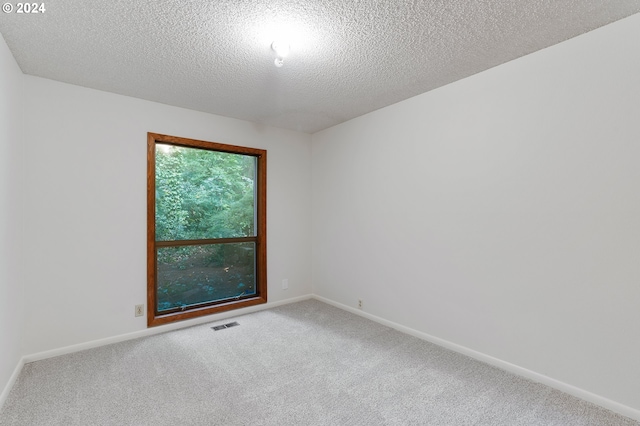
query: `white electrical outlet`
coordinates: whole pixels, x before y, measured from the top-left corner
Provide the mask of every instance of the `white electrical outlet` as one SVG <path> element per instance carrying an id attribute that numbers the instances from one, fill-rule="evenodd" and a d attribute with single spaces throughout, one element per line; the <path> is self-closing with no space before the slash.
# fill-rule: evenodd
<path id="1" fill-rule="evenodd" d="M 143 316 L 144 314 L 144 304 L 138 304 L 140 305 L 135 305 L 135 316 L 138 317 Z"/>
<path id="2" fill-rule="evenodd" d="M 282 290 L 287 290 L 289 288 L 289 284 L 288 279 L 283 279 L 282 282 Z"/>
<path id="3" fill-rule="evenodd" d="M 362 309 L 363 308 L 363 304 L 362 300 L 358 300 L 358 309 Z"/>

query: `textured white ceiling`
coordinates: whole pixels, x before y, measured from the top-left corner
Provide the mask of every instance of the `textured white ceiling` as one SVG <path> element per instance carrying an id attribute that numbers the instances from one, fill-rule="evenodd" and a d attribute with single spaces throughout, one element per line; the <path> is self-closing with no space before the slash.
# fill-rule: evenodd
<path id="1" fill-rule="evenodd" d="M 575 36 L 640 11 L 640 0 L 214 0 L 54 0 L 45 2 L 47 12 L 35 15 L 0 14 L 0 30 L 24 73 L 187 108 L 311 133 L 438 87 Z M 280 35 L 291 36 L 291 52 L 282 68 L 275 67 L 271 42 Z"/>

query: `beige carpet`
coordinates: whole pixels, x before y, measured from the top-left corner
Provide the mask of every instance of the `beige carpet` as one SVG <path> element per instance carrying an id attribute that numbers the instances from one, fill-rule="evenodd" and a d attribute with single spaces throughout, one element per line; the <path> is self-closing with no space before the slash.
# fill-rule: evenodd
<path id="1" fill-rule="evenodd" d="M 0 414 L 0 425 L 287 425 L 547 425 L 640 426 L 636 422 L 567 395 L 314 300 L 310 300 L 213 323 L 26 364 Z M 211 326 L 237 321 L 237 326 L 215 332 Z"/>

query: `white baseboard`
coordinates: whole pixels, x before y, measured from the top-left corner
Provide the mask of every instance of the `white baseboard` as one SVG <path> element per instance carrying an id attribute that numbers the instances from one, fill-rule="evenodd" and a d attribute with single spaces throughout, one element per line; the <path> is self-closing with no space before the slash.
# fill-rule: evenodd
<path id="1" fill-rule="evenodd" d="M 271 308 L 310 299 L 312 295 L 306 295 L 275 302 L 268 303 L 220 313 L 207 316 L 149 328 L 129 333 L 91 341 L 27 355 L 22 358 L 23 363 L 28 363 L 67 354 L 111 344 L 148 336 L 207 323 L 238 316 Z"/>
<path id="2" fill-rule="evenodd" d="M 288 304 L 310 299 L 312 294 L 288 299 L 220 313 L 198 318 L 146 329 L 138 331 L 96 340 L 32 354 L 23 356 L 19 361 L 13 373 L 6 384 L 0 396 L 0 410 L 1 410 L 24 365 L 28 363 L 93 348 L 152 335 L 163 333 L 169 331 L 221 320 Z"/>
<path id="3" fill-rule="evenodd" d="M 302 296 L 271 303 L 264 304 L 167 325 L 150 328 L 134 332 L 65 347 L 24 356 L 20 360 L 0 396 L 0 409 L 1 409 L 23 367 L 27 363 L 97 347 L 161 333 L 169 331 L 238 316 L 305 300 L 312 298 L 413 336 L 430 342 L 534 381 L 548 386 L 635 420 L 640 421 L 640 411 L 617 402 L 574 386 L 474 350 L 416 330 L 314 294 Z"/>
<path id="4" fill-rule="evenodd" d="M 13 372 L 0 395 L 0 412 L 3 406 L 21 371 L 25 363 L 25 357 L 21 357 Z"/>
<path id="5" fill-rule="evenodd" d="M 640 422 L 640 410 L 635 409 L 617 402 L 585 390 L 499 359 L 451 342 L 384 319 L 357 309 L 314 294 L 312 297 L 317 300 L 368 319 L 413 336 L 465 355 L 501 369 L 542 384 L 602 407 Z"/>

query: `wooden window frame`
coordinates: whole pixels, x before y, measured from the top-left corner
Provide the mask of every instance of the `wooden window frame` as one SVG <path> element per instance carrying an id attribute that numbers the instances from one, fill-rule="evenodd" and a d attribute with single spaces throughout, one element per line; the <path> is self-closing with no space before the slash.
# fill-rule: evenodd
<path id="1" fill-rule="evenodd" d="M 266 221 L 266 167 L 267 151 L 265 150 L 190 139 L 154 133 L 148 133 L 147 142 L 147 323 L 149 327 L 160 325 L 265 303 L 267 302 Z M 256 250 L 256 294 L 243 297 L 236 300 L 226 300 L 204 304 L 184 311 L 167 313 L 158 313 L 157 308 L 156 286 L 157 278 L 157 248 L 167 245 L 156 242 L 155 233 L 155 208 L 156 204 L 155 189 L 155 159 L 157 143 L 253 156 L 257 158 L 256 221 L 256 234 L 255 238 Z M 187 245 L 192 244 L 196 241 L 205 242 L 212 240 L 182 241 L 174 245 Z M 218 243 L 235 242 L 231 239 L 218 239 Z"/>

